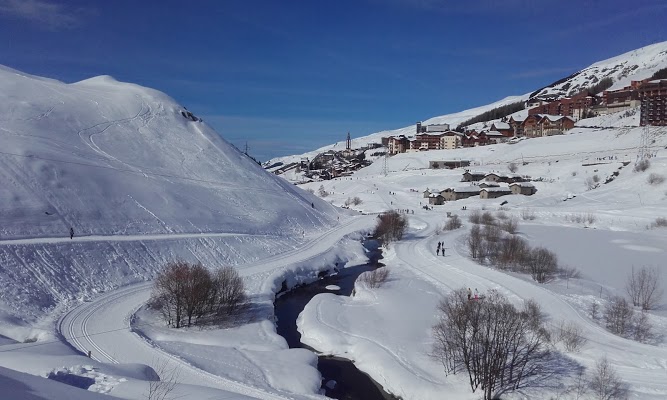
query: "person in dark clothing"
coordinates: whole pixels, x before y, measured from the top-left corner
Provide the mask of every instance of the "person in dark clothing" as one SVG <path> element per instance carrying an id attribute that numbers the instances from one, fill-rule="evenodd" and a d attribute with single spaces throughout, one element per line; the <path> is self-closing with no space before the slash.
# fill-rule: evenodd
<path id="1" fill-rule="evenodd" d="M 70 239 L 73 239 L 74 233 L 74 231 L 72 227 L 70 229 Z"/>

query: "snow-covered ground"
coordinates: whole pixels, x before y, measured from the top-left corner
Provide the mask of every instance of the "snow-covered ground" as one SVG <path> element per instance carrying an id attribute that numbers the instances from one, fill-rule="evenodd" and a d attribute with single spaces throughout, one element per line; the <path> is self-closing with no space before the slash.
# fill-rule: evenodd
<path id="1" fill-rule="evenodd" d="M 648 131 L 649 170 L 633 171 L 644 129 L 637 126 L 637 114 L 612 115 L 581 123 L 566 135 L 475 148 L 402 154 L 387 159 L 385 175 L 383 159 L 347 178 L 296 186 L 269 174 L 224 141 L 203 122 L 185 118 L 182 107 L 162 93 L 101 77 L 70 85 L 4 68 L 0 69 L 0 263 L 0 382 L 20 398 L 100 398 L 99 393 L 126 399 L 143 398 L 156 374 L 168 379 L 170 369 L 179 371 L 174 396 L 280 399 L 319 398 L 320 379 L 312 352 L 289 348 L 275 332 L 272 301 L 279 289 L 314 280 L 320 271 L 364 261 L 365 254 L 358 240 L 375 224 L 374 214 L 391 209 L 408 210 L 409 230 L 404 240 L 391 245 L 383 261 L 392 273 L 389 282 L 378 290 L 358 286 L 353 297 L 343 298 L 330 294 L 317 295 L 298 320 L 303 342 L 317 350 L 351 359 L 388 391 L 407 399 L 449 398 L 476 399 L 462 375 L 446 377 L 441 365 L 429 356 L 438 301 L 452 289 L 471 286 L 483 293 L 495 288 L 519 305 L 526 298 L 540 302 L 549 323 L 577 322 L 588 342 L 580 352 L 564 354 L 587 368 L 605 354 L 638 399 L 667 398 L 667 315 L 666 299 L 649 315 L 656 335 L 646 344 L 612 335 L 587 314 L 589 303 L 606 303 L 611 296 L 624 294 L 624 280 L 632 267 L 653 266 L 663 269 L 662 282 L 666 288 L 667 228 L 653 227 L 658 218 L 667 218 L 667 183 L 649 183 L 649 174 L 667 177 L 667 130 L 654 128 Z M 150 280 L 165 263 L 181 258 L 213 267 L 233 265 L 243 276 L 252 305 L 248 321 L 216 329 L 168 329 L 144 305 L 150 294 Z M 501 272 L 469 260 L 464 242 L 470 213 L 483 210 L 519 219 L 519 233 L 532 244 L 556 251 L 562 264 L 580 269 L 582 277 L 539 285 L 526 276 Z M 531 177 L 538 191 L 532 196 L 513 195 L 491 200 L 472 198 L 425 209 L 424 190 L 469 185 L 460 181 L 464 170 L 428 170 L 429 160 L 471 160 L 473 170 L 507 173 L 510 162 L 518 165 L 517 173 Z M 441 231 L 448 212 L 460 215 L 465 227 L 451 232 Z M 336 207 L 357 196 L 362 201 L 350 211 Z M 532 399 L 559 395 L 557 391 L 524 393 Z M 434 253 L 438 241 L 445 241 L 446 257 Z M 490 106 L 459 114 L 464 120 Z M 57 384 L 55 379 L 89 390 L 84 391 Z"/>

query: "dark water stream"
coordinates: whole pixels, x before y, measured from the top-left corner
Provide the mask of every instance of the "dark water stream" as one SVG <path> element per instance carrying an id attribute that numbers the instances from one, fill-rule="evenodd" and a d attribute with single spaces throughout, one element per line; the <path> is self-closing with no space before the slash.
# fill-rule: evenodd
<path id="1" fill-rule="evenodd" d="M 373 243 L 366 243 L 366 247 L 371 249 L 371 262 L 364 265 L 342 269 L 338 274 L 323 278 L 313 283 L 296 288 L 279 296 L 275 302 L 275 314 L 277 318 L 277 333 L 285 338 L 290 348 L 308 348 L 300 342 L 300 335 L 297 329 L 296 320 L 308 302 L 316 295 L 320 293 L 331 293 L 339 295 L 350 296 L 352 292 L 356 278 L 362 273 L 382 266 L 377 261 L 381 253 Z M 383 400 L 395 398 L 382 390 L 370 377 L 356 368 L 352 361 L 336 357 L 318 356 L 318 369 L 323 377 L 322 387 L 328 397 L 347 400 Z M 329 290 L 325 288 L 330 285 L 338 286 L 340 290 Z"/>

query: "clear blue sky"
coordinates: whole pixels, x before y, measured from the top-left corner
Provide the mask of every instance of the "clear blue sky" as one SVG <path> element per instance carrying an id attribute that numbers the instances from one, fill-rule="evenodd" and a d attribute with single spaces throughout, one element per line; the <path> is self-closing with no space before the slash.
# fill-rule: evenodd
<path id="1" fill-rule="evenodd" d="M 164 91 L 214 127 L 225 138 L 242 149 L 247 140 L 251 154 L 262 161 L 272 157 L 299 153 L 342 140 L 349 130 L 354 137 L 409 125 L 416 121 L 485 104 L 509 95 L 529 92 L 596 62 L 667 38 L 667 0 L 328 0 L 126 1 L 0 0 L 0 63 L 23 71 L 70 82 L 104 74 Z"/>

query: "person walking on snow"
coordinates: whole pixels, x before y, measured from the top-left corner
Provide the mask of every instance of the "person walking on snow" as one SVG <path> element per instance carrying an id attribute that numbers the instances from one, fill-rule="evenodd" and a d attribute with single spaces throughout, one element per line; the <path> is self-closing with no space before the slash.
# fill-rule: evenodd
<path id="1" fill-rule="evenodd" d="M 74 231 L 72 227 L 70 229 L 70 239 L 73 239 L 74 233 Z"/>
<path id="2" fill-rule="evenodd" d="M 478 295 L 478 290 L 479 289 L 475 288 L 474 293 L 474 299 L 477 300 L 478 300 L 479 296 Z"/>
<path id="3" fill-rule="evenodd" d="M 440 255 L 440 249 L 438 246 L 436 253 L 438 255 Z"/>
<path id="4" fill-rule="evenodd" d="M 443 258 L 445 255 L 445 251 L 444 244 L 441 250 Z"/>
<path id="5" fill-rule="evenodd" d="M 470 288 L 468 288 L 467 292 L 467 296 L 468 300 L 471 300 L 472 294 L 472 292 Z"/>

